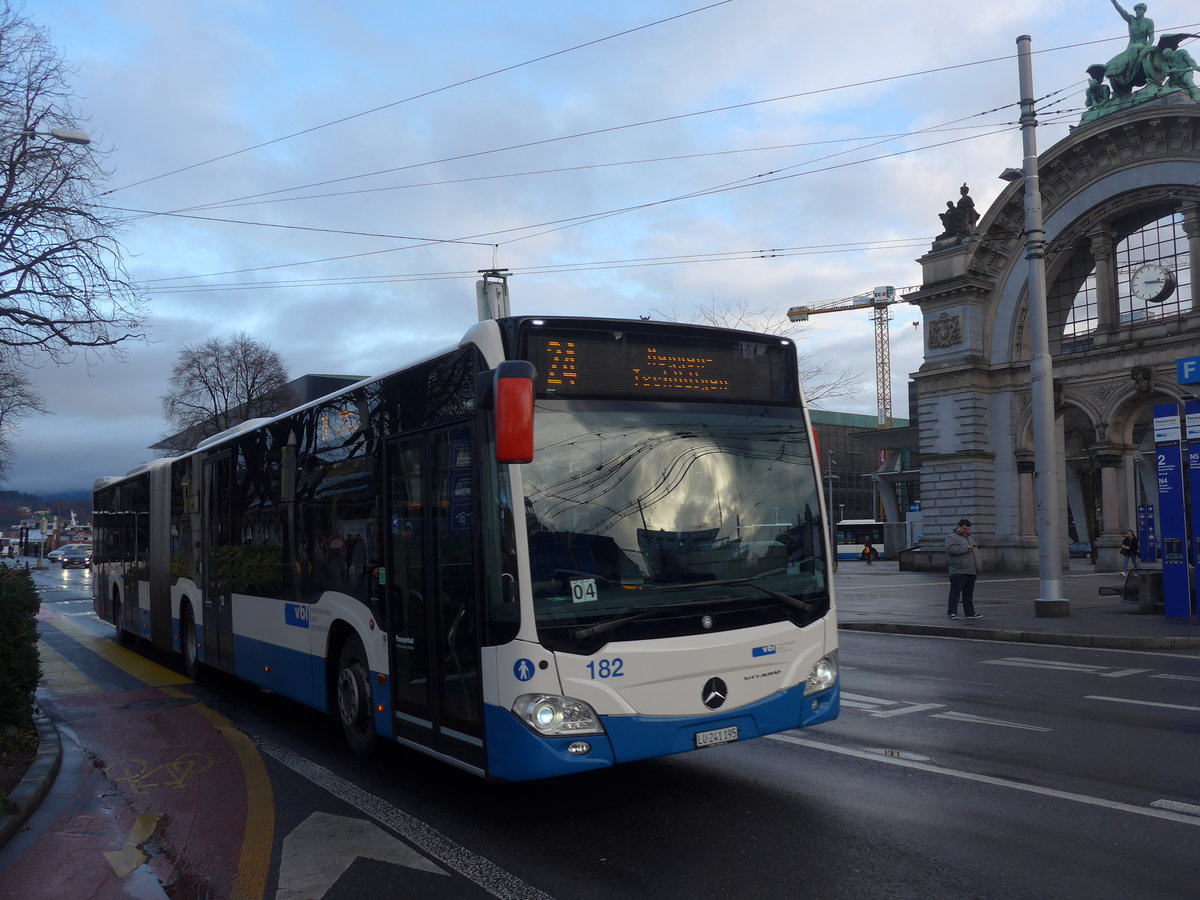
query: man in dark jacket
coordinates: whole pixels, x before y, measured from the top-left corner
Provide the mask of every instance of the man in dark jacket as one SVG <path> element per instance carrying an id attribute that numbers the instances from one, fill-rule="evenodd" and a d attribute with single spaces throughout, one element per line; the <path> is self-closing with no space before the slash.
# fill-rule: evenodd
<path id="1" fill-rule="evenodd" d="M 972 619 L 981 618 L 973 606 L 973 593 L 978 573 L 978 565 L 976 553 L 977 547 L 970 535 L 971 522 L 965 518 L 959 520 L 958 524 L 946 539 L 950 585 L 948 601 L 948 618 L 957 620 L 960 596 L 966 618 Z"/>

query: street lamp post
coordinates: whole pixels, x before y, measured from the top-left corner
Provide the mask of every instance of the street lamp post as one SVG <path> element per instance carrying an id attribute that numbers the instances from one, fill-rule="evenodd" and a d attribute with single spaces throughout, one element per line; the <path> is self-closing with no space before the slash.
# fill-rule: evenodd
<path id="1" fill-rule="evenodd" d="M 838 480 L 838 476 L 832 472 L 835 459 L 831 449 L 827 453 L 827 462 L 824 475 L 827 489 L 827 508 L 830 519 L 829 527 L 830 543 L 830 550 L 832 557 L 833 570 L 836 571 L 838 566 L 836 522 L 832 514 L 834 507 L 834 481 Z"/>
<path id="2" fill-rule="evenodd" d="M 1024 152 L 1023 165 L 1026 253 L 1028 264 L 1027 289 L 1031 335 L 1030 377 L 1035 469 L 1034 483 L 1036 522 L 1038 533 L 1040 590 L 1034 602 L 1035 615 L 1041 617 L 1064 617 L 1070 615 L 1070 602 L 1062 596 L 1061 520 L 1058 504 L 1058 476 L 1052 365 L 1048 332 L 1048 315 L 1045 270 L 1045 234 L 1043 226 L 1035 132 L 1036 122 L 1033 93 L 1030 36 L 1023 35 L 1017 38 L 1020 84 L 1020 122 Z"/>

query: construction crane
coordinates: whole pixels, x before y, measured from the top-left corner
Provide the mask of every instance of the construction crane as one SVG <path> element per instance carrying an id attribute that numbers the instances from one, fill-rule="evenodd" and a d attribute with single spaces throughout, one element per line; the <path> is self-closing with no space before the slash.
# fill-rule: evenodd
<path id="1" fill-rule="evenodd" d="M 891 319 L 890 307 L 905 295 L 919 290 L 920 286 L 897 288 L 890 286 L 882 286 L 866 292 L 845 298 L 789 308 L 787 315 L 791 322 L 806 322 L 810 315 L 870 309 L 875 326 L 875 339 L 878 423 L 878 429 L 890 429 L 892 425 L 892 404 L 889 323 Z"/>

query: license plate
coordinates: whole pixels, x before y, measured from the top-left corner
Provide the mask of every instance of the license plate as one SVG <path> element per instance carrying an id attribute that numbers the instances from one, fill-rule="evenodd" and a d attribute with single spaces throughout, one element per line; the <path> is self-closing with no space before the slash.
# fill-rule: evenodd
<path id="1" fill-rule="evenodd" d="M 739 734 L 737 725 L 695 734 L 695 745 L 697 749 L 737 741 Z"/>

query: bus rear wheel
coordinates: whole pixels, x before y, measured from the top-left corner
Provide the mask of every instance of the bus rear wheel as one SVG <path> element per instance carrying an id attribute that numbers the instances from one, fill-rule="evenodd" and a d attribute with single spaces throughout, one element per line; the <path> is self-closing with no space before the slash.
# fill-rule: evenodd
<path id="1" fill-rule="evenodd" d="M 113 597 L 113 618 L 116 631 L 116 638 L 119 645 L 126 647 L 130 647 L 135 643 L 136 635 L 125 630 L 122 624 L 122 603 L 118 592 L 114 590 Z"/>
<path id="2" fill-rule="evenodd" d="M 180 631 L 182 657 L 184 674 L 190 679 L 195 680 L 199 674 L 198 643 L 196 627 L 193 614 L 190 605 L 185 605 L 182 615 Z"/>
<path id="3" fill-rule="evenodd" d="M 361 758 L 369 757 L 375 750 L 378 740 L 378 735 L 375 727 L 369 668 L 361 639 L 352 635 L 346 639 L 341 648 L 338 666 L 336 688 L 338 714 L 347 743 L 354 754 Z"/>

